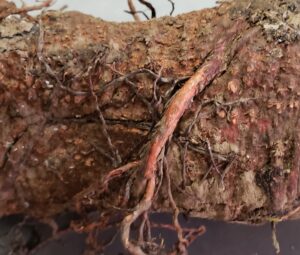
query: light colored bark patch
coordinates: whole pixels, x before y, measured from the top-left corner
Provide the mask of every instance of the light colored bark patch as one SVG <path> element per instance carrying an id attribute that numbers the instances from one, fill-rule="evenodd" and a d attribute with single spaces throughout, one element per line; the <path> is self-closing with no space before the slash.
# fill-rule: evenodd
<path id="1" fill-rule="evenodd" d="M 243 188 L 242 189 L 241 196 L 241 200 L 245 205 L 246 206 L 253 209 L 262 207 L 265 203 L 267 199 L 266 195 L 264 193 L 257 185 L 255 179 L 255 175 L 254 171 L 247 171 L 249 172 L 244 172 L 241 176 L 241 183 L 239 187 Z"/>

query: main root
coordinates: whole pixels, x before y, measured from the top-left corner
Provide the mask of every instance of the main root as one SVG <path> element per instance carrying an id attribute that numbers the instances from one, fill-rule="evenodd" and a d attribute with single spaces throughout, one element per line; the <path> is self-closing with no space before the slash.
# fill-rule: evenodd
<path id="1" fill-rule="evenodd" d="M 147 221 L 148 213 L 157 194 L 162 182 L 162 178 L 165 177 L 168 185 L 168 193 L 170 204 L 174 212 L 174 228 L 178 235 L 178 244 L 175 252 L 179 254 L 187 254 L 187 247 L 195 237 L 203 232 L 203 228 L 189 231 L 183 231 L 178 221 L 179 209 L 172 194 L 171 184 L 171 180 L 165 156 L 165 150 L 167 142 L 172 139 L 173 134 L 181 118 L 192 102 L 195 96 L 204 91 L 209 84 L 226 70 L 230 62 L 239 48 L 249 37 L 249 31 L 241 37 L 240 32 L 243 27 L 242 23 L 238 20 L 232 29 L 228 32 L 226 36 L 217 42 L 214 48 L 204 60 L 200 68 L 183 85 L 168 102 L 162 117 L 156 124 L 152 137 L 146 147 L 146 153 L 138 160 L 132 161 L 109 172 L 103 179 L 99 193 L 107 192 L 109 188 L 108 185 L 111 180 L 121 176 L 132 169 L 137 169 L 140 173 L 143 169 L 143 183 L 145 183 L 145 190 L 140 201 L 122 221 L 120 228 L 121 238 L 124 247 L 130 254 L 139 255 L 146 254 L 142 245 L 144 226 L 146 222 L 149 230 L 149 220 Z M 103 128 L 103 133 L 107 139 L 107 143 L 110 150 L 113 165 L 121 165 L 121 160 L 118 151 L 112 143 L 106 127 L 106 123 L 99 106 L 97 96 L 111 86 L 118 86 L 123 83 L 127 84 L 140 101 L 145 104 L 152 116 L 153 123 L 158 115 L 153 104 L 158 104 L 161 98 L 158 99 L 156 88 L 158 82 L 164 83 L 186 81 L 186 77 L 182 79 L 172 79 L 161 76 L 162 67 L 158 74 L 148 69 L 141 69 L 128 74 L 124 74 L 117 71 L 113 66 L 109 66 L 119 77 L 114 79 L 103 86 L 99 90 L 94 90 L 93 83 L 91 76 L 89 82 L 89 91 L 74 91 L 64 86 L 58 77 L 47 62 L 42 53 L 43 43 L 43 28 L 40 20 L 40 36 L 38 46 L 38 57 L 49 75 L 57 82 L 57 88 L 64 90 L 72 94 L 89 96 L 93 97 L 96 107 L 96 111 Z M 153 87 L 153 99 L 151 103 L 140 95 L 131 79 L 139 73 L 145 73 L 151 76 L 155 79 Z M 135 243 L 130 240 L 131 225 L 143 214 L 145 219 L 140 228 L 140 242 Z M 218 170 L 210 146 L 209 142 L 207 142 L 211 159 L 214 167 L 218 173 Z M 125 203 L 129 202 L 129 195 L 128 188 L 132 184 L 129 182 L 130 185 L 126 185 Z M 97 57 L 94 64 L 96 65 L 106 54 Z M 161 178 L 157 181 L 159 168 Z M 195 122 L 201 110 L 200 107 L 195 120 Z M 159 161 L 162 164 L 158 168 Z M 91 67 L 87 72 L 92 70 Z M 148 242 L 152 242 L 151 238 Z"/>
<path id="2" fill-rule="evenodd" d="M 179 210 L 172 195 L 171 182 L 164 153 L 164 149 L 168 140 L 170 140 L 183 114 L 189 107 L 194 97 L 203 91 L 213 80 L 224 72 L 241 44 L 240 39 L 239 41 L 241 25 L 238 20 L 235 26 L 226 37 L 218 41 L 215 47 L 195 74 L 190 77 L 187 81 L 177 92 L 171 99 L 168 104 L 161 119 L 156 125 L 154 134 L 149 144 L 146 155 L 138 164 L 142 163 L 144 174 L 144 179 L 147 181 L 145 191 L 142 200 L 136 206 L 133 211 L 124 218 L 121 225 L 121 236 L 122 242 L 125 248 L 130 254 L 139 255 L 146 254 L 141 245 L 133 243 L 130 239 L 130 232 L 131 226 L 141 215 L 145 215 L 150 209 L 154 198 L 157 185 L 157 173 L 159 160 L 163 160 L 164 164 L 164 172 L 168 185 L 168 193 L 171 206 L 174 211 L 174 227 L 178 234 L 179 241 L 176 252 L 180 254 L 187 254 L 187 247 L 190 242 L 186 236 L 184 236 L 183 231 L 178 221 Z M 128 170 L 128 164 L 123 167 L 114 170 L 107 175 L 111 176 L 119 175 Z M 133 166 L 136 167 L 137 162 L 132 162 Z M 189 235 L 194 236 L 195 232 L 191 233 Z M 112 178 L 108 177 L 104 180 L 109 180 Z M 210 152 L 211 157 L 213 157 L 211 151 Z M 107 186 L 107 181 L 104 182 Z"/>

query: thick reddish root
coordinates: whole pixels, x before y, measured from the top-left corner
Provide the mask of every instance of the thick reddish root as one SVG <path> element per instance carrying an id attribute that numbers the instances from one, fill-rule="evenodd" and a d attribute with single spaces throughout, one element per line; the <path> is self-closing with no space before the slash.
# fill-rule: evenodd
<path id="1" fill-rule="evenodd" d="M 189 107 L 196 95 L 200 93 L 219 75 L 224 71 L 236 50 L 238 44 L 234 44 L 233 48 L 229 45 L 233 43 L 236 36 L 237 30 L 239 28 L 235 28 L 235 31 L 231 32 L 231 35 L 221 40 L 217 43 L 212 55 L 197 71 L 172 98 L 161 120 L 159 121 L 157 130 L 151 142 L 147 160 L 146 159 L 145 174 L 146 178 L 152 178 L 156 170 L 157 159 L 162 149 L 168 140 L 172 135 L 180 119 L 184 113 Z M 236 26 L 239 27 L 239 21 Z"/>
<path id="2" fill-rule="evenodd" d="M 211 55 L 204 63 L 201 67 L 184 85 L 174 96 L 171 100 L 162 118 L 158 123 L 156 132 L 151 142 L 145 164 L 145 178 L 148 180 L 145 193 L 143 198 L 132 213 L 125 217 L 122 223 L 122 227 L 121 236 L 124 247 L 132 254 L 137 255 L 141 255 L 145 254 L 140 247 L 130 242 L 130 228 L 132 223 L 141 215 L 151 207 L 156 185 L 156 175 L 158 158 L 167 141 L 172 135 L 180 119 L 189 106 L 196 95 L 201 92 L 218 76 L 224 71 L 238 48 L 238 43 L 235 42 L 241 28 L 241 27 L 238 21 L 235 27 L 228 34 L 225 39 L 220 40 L 217 44 Z M 181 240 L 180 243 L 183 244 L 185 238 L 183 236 L 182 231 L 177 220 L 178 211 L 177 209 L 175 222 L 176 230 L 180 230 L 179 236 Z M 175 210 L 177 205 L 173 205 Z"/>
<path id="3" fill-rule="evenodd" d="M 130 228 L 132 223 L 144 212 L 150 209 L 150 208 L 152 204 L 152 197 L 153 199 L 156 184 L 155 181 L 155 176 L 153 176 L 153 177 L 149 179 L 147 184 L 146 191 L 142 200 L 137 206 L 133 213 L 132 213 L 125 217 L 122 223 L 121 228 L 121 237 L 124 247 L 130 254 L 137 255 L 145 255 L 145 254 L 140 247 L 135 245 L 129 240 L 130 234 Z"/>

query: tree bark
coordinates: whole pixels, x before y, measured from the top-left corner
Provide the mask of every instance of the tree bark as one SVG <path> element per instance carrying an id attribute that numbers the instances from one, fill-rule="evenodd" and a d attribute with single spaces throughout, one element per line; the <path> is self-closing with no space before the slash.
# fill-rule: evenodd
<path id="1" fill-rule="evenodd" d="M 170 205 L 167 181 L 160 165 L 168 165 L 172 193 L 179 211 L 196 217 L 253 223 L 294 218 L 299 218 L 299 169 L 300 165 L 299 124 L 300 75 L 298 31 L 293 29 L 283 38 L 284 26 L 295 25 L 298 8 L 290 10 L 291 23 L 269 17 L 263 6 L 252 5 L 245 11 L 245 6 L 233 3 L 224 3 L 218 7 L 173 17 L 165 17 L 144 22 L 126 23 L 107 22 L 76 12 L 48 11 L 35 20 L 26 16 L 10 16 L 3 18 L 0 24 L 0 101 L 1 105 L 0 114 L 0 215 L 19 213 L 46 218 L 66 210 L 75 210 L 84 214 L 96 208 L 102 212 L 114 211 L 114 207 L 133 208 L 143 196 L 147 184 L 144 172 L 151 145 L 165 137 L 166 129 L 161 127 L 166 114 L 176 115 L 176 111 L 171 113 L 168 108 L 193 74 L 214 58 L 217 44 L 221 41 L 227 42 L 227 53 L 231 56 L 230 60 L 216 76 L 211 78 L 201 92 L 189 101 L 163 144 L 154 159 L 157 172 L 155 180 L 157 187 L 151 211 L 173 211 Z M 105 179 L 111 170 L 116 168 L 115 176 Z M 261 10 L 267 18 L 261 19 L 257 10 Z M 234 29 L 238 21 L 240 29 Z M 102 181 L 107 180 L 105 190 Z M 128 163 L 128 169 L 121 168 Z M 228 36 L 233 33 L 234 39 Z"/>

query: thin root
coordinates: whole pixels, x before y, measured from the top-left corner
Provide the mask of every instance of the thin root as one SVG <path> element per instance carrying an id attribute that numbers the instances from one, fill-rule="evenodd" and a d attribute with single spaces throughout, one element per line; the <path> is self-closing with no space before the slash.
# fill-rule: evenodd
<path id="1" fill-rule="evenodd" d="M 115 167 L 121 163 L 122 161 L 119 153 L 112 143 L 110 136 L 108 132 L 106 122 L 100 109 L 99 104 L 98 98 L 94 91 L 91 76 L 90 78 L 90 83 L 89 81 L 91 95 L 93 96 L 95 102 L 96 108 L 97 113 L 102 125 L 102 131 L 105 138 L 106 136 L 108 146 L 109 146 L 111 152 L 113 153 L 114 157 L 113 163 L 114 167 Z"/>
<path id="2" fill-rule="evenodd" d="M 134 161 L 127 163 L 127 164 L 113 170 L 108 173 L 103 180 L 103 186 L 106 190 L 107 189 L 108 183 L 112 180 L 120 176 L 126 172 L 130 170 L 139 166 L 141 166 L 140 165 L 142 161 L 140 160 L 136 160 L 138 161 Z"/>
<path id="3" fill-rule="evenodd" d="M 280 253 L 280 245 L 277 238 L 276 224 L 277 226 L 276 222 L 271 222 L 272 234 L 272 238 L 273 246 L 277 255 L 281 254 Z"/>
<path id="4" fill-rule="evenodd" d="M 173 218 L 173 222 L 175 229 L 177 233 L 178 241 L 178 246 L 177 246 L 179 254 L 187 254 L 187 249 L 188 241 L 184 238 L 183 231 L 178 219 L 179 214 L 179 210 L 173 197 L 172 193 L 170 176 L 168 167 L 167 162 L 165 159 L 164 164 L 165 167 L 164 167 L 166 179 L 167 180 L 168 192 L 169 200 L 174 212 Z"/>
<path id="5" fill-rule="evenodd" d="M 37 5 L 29 6 L 24 5 L 20 8 L 12 8 L 7 10 L 7 11 L 0 15 L 0 20 L 4 19 L 5 18 L 10 15 L 23 14 L 31 11 L 35 11 L 43 9 L 48 7 L 52 5 L 53 1 L 54 0 L 46 0 Z"/>

